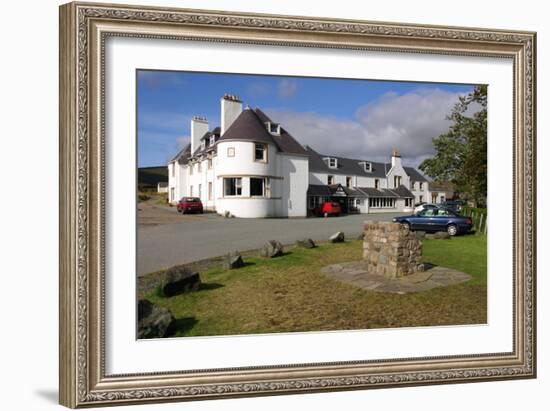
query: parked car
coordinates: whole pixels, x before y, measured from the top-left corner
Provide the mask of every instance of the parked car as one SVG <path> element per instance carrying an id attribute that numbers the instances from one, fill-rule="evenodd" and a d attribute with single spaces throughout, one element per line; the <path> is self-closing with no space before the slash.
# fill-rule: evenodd
<path id="1" fill-rule="evenodd" d="M 420 212 L 425 209 L 437 209 L 438 207 L 437 205 L 433 204 L 424 203 L 420 203 L 415 205 L 414 212 L 415 214 Z"/>
<path id="2" fill-rule="evenodd" d="M 200 199 L 196 197 L 184 197 L 180 199 L 177 205 L 177 211 L 183 213 L 183 214 L 188 213 L 203 213 L 203 207 L 202 203 Z"/>
<path id="3" fill-rule="evenodd" d="M 398 222 L 412 230 L 424 231 L 428 232 L 445 231 L 451 236 L 454 236 L 461 233 L 467 233 L 472 227 L 472 218 L 461 216 L 445 208 L 427 208 L 417 213 L 412 215 L 397 217 L 393 219 L 394 222 Z"/>
<path id="4" fill-rule="evenodd" d="M 442 207 L 446 208 L 456 213 L 460 212 L 462 208 L 464 205 L 464 201 L 460 200 L 448 200 L 442 203 Z"/>
<path id="5" fill-rule="evenodd" d="M 341 206 L 338 202 L 330 201 L 325 201 L 327 202 L 323 202 L 315 211 L 315 214 L 319 216 L 326 216 L 324 217 L 333 216 L 340 216 L 342 212 Z"/>

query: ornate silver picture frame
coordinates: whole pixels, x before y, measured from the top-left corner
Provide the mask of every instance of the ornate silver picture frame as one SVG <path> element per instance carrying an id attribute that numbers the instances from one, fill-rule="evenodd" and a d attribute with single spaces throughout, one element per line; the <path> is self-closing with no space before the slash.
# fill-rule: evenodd
<path id="1" fill-rule="evenodd" d="M 176 401 L 420 385 L 530 378 L 536 377 L 536 95 L 536 33 L 486 29 L 415 25 L 194 10 L 84 3 L 70 3 L 60 6 L 60 403 L 70 408 L 151 402 Z M 105 312 L 105 208 L 110 206 L 105 201 L 105 106 L 106 86 L 104 74 L 106 55 L 105 42 L 114 37 L 244 44 L 267 46 L 324 48 L 433 55 L 470 56 L 508 59 L 513 62 L 513 179 L 508 185 L 513 191 L 513 326 L 513 349 L 508 352 L 447 356 L 270 365 L 267 357 L 264 366 L 247 366 L 227 368 L 111 375 L 106 373 Z"/>

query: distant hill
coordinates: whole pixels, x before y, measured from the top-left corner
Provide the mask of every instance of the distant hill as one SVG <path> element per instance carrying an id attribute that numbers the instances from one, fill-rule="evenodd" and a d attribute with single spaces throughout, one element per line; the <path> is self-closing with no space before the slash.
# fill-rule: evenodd
<path id="1" fill-rule="evenodd" d="M 138 168 L 138 187 L 140 190 L 149 189 L 156 189 L 159 182 L 168 182 L 168 170 L 167 166 L 158 166 L 156 167 L 146 167 Z"/>

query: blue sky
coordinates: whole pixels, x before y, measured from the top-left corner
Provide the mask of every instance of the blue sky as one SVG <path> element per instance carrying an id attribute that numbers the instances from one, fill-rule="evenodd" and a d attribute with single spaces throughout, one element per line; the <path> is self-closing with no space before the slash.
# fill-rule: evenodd
<path id="1" fill-rule="evenodd" d="M 459 97 L 473 90 L 473 85 L 464 85 L 295 77 L 139 70 L 137 74 L 137 101 L 138 163 L 140 167 L 164 165 L 189 141 L 190 121 L 193 115 L 206 116 L 212 129 L 220 123 L 220 97 L 227 93 L 238 95 L 243 101 L 244 106 L 259 107 L 284 127 L 302 144 L 308 144 L 323 154 L 331 154 L 380 161 L 386 159 L 394 146 L 400 150 L 406 163 L 415 166 L 423 159 L 433 154 L 431 139 L 447 129 L 449 124 L 445 117 Z"/>

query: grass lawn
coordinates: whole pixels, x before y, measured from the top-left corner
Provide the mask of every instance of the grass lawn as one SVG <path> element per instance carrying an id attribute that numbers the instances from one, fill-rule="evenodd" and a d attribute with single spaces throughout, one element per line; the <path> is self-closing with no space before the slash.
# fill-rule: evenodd
<path id="1" fill-rule="evenodd" d="M 474 277 L 468 282 L 444 288 L 438 288 L 418 293 L 401 295 L 368 291 L 324 277 L 318 270 L 329 264 L 362 259 L 362 242 L 357 240 L 339 244 L 323 244 L 313 249 L 292 248 L 284 256 L 273 259 L 254 257 L 247 258 L 245 267 L 234 270 L 212 269 L 201 273 L 203 285 L 199 291 L 168 298 L 160 297 L 155 291 L 147 296 L 150 301 L 170 309 L 178 321 L 176 336 L 196 336 L 305 331 L 315 331 L 486 323 L 487 290 L 486 285 L 486 236 L 467 235 L 445 240 L 424 240 L 424 261 L 466 272 Z"/>

